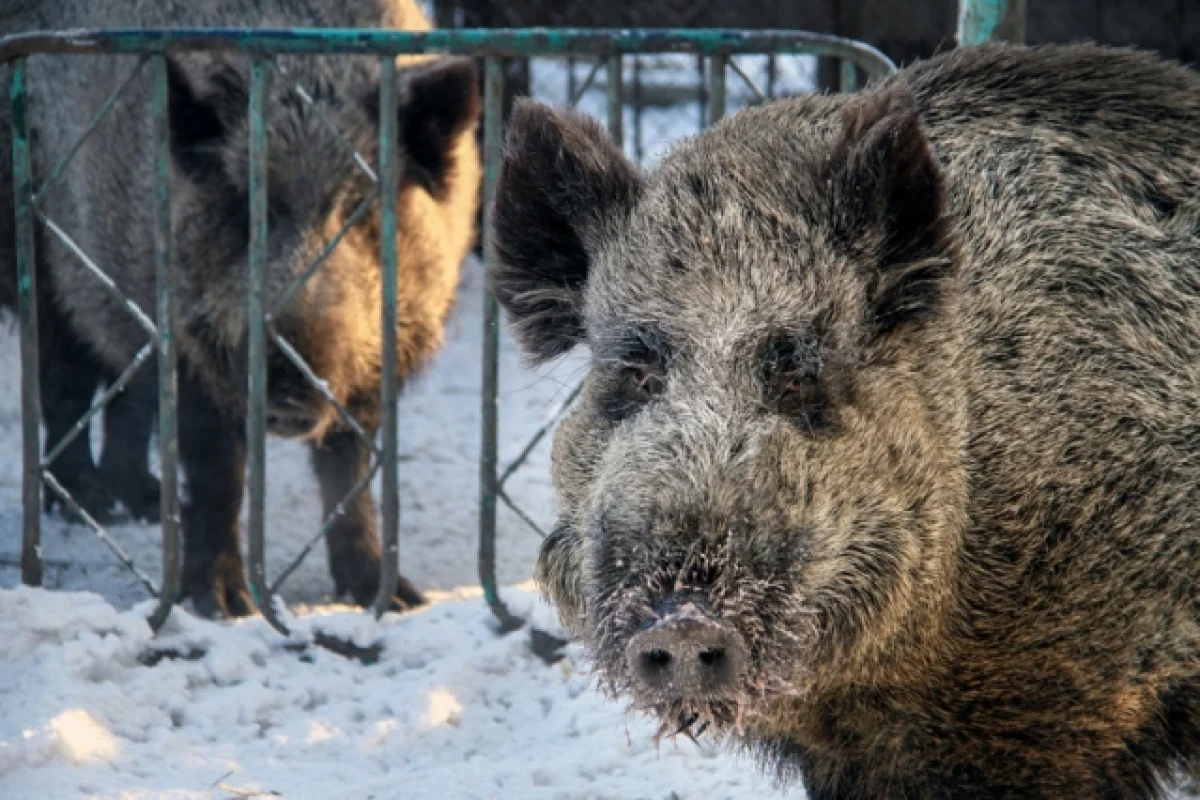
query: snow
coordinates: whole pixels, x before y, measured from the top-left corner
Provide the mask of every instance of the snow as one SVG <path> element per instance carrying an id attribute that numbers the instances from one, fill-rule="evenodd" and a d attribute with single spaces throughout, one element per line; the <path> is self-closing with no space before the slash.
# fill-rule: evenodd
<path id="1" fill-rule="evenodd" d="M 653 741 L 654 723 L 600 697 L 573 646 L 559 663 L 547 665 L 530 648 L 530 629 L 499 635 L 477 585 L 476 550 L 482 266 L 469 261 L 443 353 L 401 400 L 401 566 L 435 600 L 428 610 L 381 619 L 333 601 L 323 547 L 318 546 L 282 589 L 283 598 L 298 617 L 293 641 L 320 631 L 363 646 L 383 645 L 377 662 L 364 663 L 312 646 L 298 653 L 260 618 L 218 625 L 177 609 L 156 637 L 144 622 L 154 600 L 89 531 L 43 516 L 47 590 L 19 587 L 20 509 L 18 354 L 14 332 L 0 332 L 0 374 L 14 377 L 0 385 L 0 452 L 13 454 L 0 462 L 0 663 L 0 797 L 189 798 L 281 797 L 294 798 L 770 798 L 773 785 L 747 761 L 710 744 Z M 319 502 L 304 447 L 294 442 L 268 440 L 268 574 L 277 573 L 318 529 Z M 505 333 L 500 366 L 501 464 L 514 457 L 575 384 L 583 355 L 538 372 L 528 371 Z M 497 567 L 506 602 L 540 629 L 558 633 L 556 617 L 528 583 L 540 537 L 503 506 L 498 519 Z M 543 527 L 553 520 L 546 438 L 510 482 L 509 493 Z M 157 527 L 127 524 L 110 529 L 138 566 L 157 580 L 160 556 Z M 142 664 L 162 648 L 188 657 Z"/>
<path id="2" fill-rule="evenodd" d="M 0 590 L 0 634 L 6 643 L 0 662 L 0 797 L 192 798 L 259 796 L 343 798 L 603 798 L 770 797 L 771 785 L 749 765 L 690 741 L 653 744 L 651 724 L 600 698 L 572 655 L 550 667 L 531 653 L 525 632 L 498 636 L 477 591 L 466 590 L 441 596 L 430 608 L 408 615 L 387 615 L 379 624 L 355 609 L 324 607 L 303 618 L 309 626 L 335 632 L 355 631 L 384 645 L 382 658 L 368 665 L 316 648 L 292 653 L 260 617 L 226 625 L 207 622 L 177 609 L 156 638 L 144 622 L 150 601 L 121 612 L 96 593 L 20 588 Z M 165 659 L 149 668 L 138 660 L 153 647 L 205 653 L 196 659 Z M 527 588 L 510 588 L 504 596 L 514 609 L 528 614 L 540 600 Z"/>

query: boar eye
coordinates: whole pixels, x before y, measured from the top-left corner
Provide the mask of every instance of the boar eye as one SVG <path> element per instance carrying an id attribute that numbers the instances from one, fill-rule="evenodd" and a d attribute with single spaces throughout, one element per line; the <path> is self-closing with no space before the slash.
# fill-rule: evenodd
<path id="1" fill-rule="evenodd" d="M 784 372 L 776 375 L 773 381 L 773 403 L 780 413 L 791 415 L 809 414 L 820 405 L 822 400 L 819 383 L 814 372 Z"/>
<path id="2" fill-rule="evenodd" d="M 599 338 L 598 358 L 601 380 L 600 412 L 610 421 L 619 422 L 632 416 L 666 390 L 672 350 L 667 338 L 658 330 L 639 326 L 620 327 Z"/>
<path id="3" fill-rule="evenodd" d="M 819 343 L 812 337 L 793 338 L 789 336 L 770 342 L 763 353 L 763 382 L 767 406 L 771 411 L 794 419 L 808 429 L 815 428 L 823 422 L 827 397 L 821 378 L 821 359 Z"/>
<path id="4" fill-rule="evenodd" d="M 623 368 L 623 374 L 625 394 L 632 400 L 642 403 L 661 393 L 665 388 L 665 381 L 662 375 L 658 372 L 657 364 L 647 363 L 628 365 Z"/>

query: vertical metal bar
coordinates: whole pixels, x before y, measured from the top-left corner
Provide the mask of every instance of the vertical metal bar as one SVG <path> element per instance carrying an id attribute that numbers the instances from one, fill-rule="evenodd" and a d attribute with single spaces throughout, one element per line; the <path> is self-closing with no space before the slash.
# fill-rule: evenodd
<path id="1" fill-rule="evenodd" d="M 399 525 L 397 415 L 397 243 L 398 155 L 395 80 L 395 56 L 383 56 L 380 61 L 380 158 L 379 165 L 381 220 L 382 316 L 381 434 L 382 458 L 380 583 L 373 607 L 378 618 L 391 607 L 398 574 L 398 529 Z"/>
<path id="2" fill-rule="evenodd" d="M 622 56 L 618 54 L 608 57 L 607 62 L 607 102 L 608 130 L 611 137 L 618 147 L 623 147 L 624 140 L 623 131 L 623 113 L 624 109 L 623 94 L 623 67 Z"/>
<path id="3" fill-rule="evenodd" d="M 857 90 L 857 73 L 855 65 L 850 59 L 842 59 L 840 65 L 840 89 L 842 92 L 849 93 Z"/>
<path id="4" fill-rule="evenodd" d="M 633 82 L 632 93 L 634 138 L 633 143 L 635 160 L 640 165 L 644 158 L 643 117 L 643 109 L 644 105 L 642 88 L 642 59 L 635 55 L 633 65 Z"/>
<path id="5" fill-rule="evenodd" d="M 176 350 L 173 325 L 174 319 L 175 289 L 171 264 L 170 137 L 168 110 L 168 77 L 166 57 L 160 54 L 153 56 L 153 101 L 155 152 L 155 264 L 157 303 L 156 325 L 158 330 L 159 446 L 161 482 L 162 577 L 158 604 L 148 622 L 156 631 L 167 618 L 180 590 L 180 518 L 177 485 L 178 444 L 177 440 L 176 371 Z"/>
<path id="6" fill-rule="evenodd" d="M 574 56 L 568 56 L 567 60 L 568 72 L 567 95 L 567 103 L 571 104 L 576 95 L 577 84 L 576 67 L 576 61 Z"/>
<path id="7" fill-rule="evenodd" d="M 34 244 L 33 181 L 27 119 L 26 59 L 22 58 L 11 63 L 10 91 L 15 217 L 16 258 L 20 336 L 22 439 L 22 503 L 23 511 L 21 567 L 23 584 L 40 587 L 43 578 L 40 546 L 41 494 L 40 439 L 40 402 L 37 294 Z"/>
<path id="8" fill-rule="evenodd" d="M 778 68 L 776 55 L 773 53 L 768 56 L 767 63 L 766 94 L 768 98 L 774 98 L 776 92 L 777 72 Z"/>
<path id="9" fill-rule="evenodd" d="M 248 388 L 246 434 L 248 511 L 247 520 L 249 587 L 256 605 L 273 627 L 287 635 L 287 630 L 275 613 L 274 600 L 267 587 L 265 573 L 265 444 L 266 344 L 264 315 L 267 237 L 268 233 L 267 201 L 268 183 L 265 114 L 267 65 L 263 57 L 255 57 L 252 63 L 248 111 L 250 127 L 249 136 L 249 189 L 250 223 L 249 250 L 249 283 L 247 297 L 248 359 Z"/>
<path id="10" fill-rule="evenodd" d="M 708 89 L 708 85 L 706 79 L 706 60 L 704 56 L 696 56 L 698 83 L 698 128 L 703 129 L 707 123 Z"/>
<path id="11" fill-rule="evenodd" d="M 989 40 L 996 40 L 1019 44 L 1025 42 L 1026 18 L 1026 0 L 959 0 L 959 10 L 957 26 L 957 39 L 959 47 L 979 44 Z"/>
<path id="12" fill-rule="evenodd" d="M 495 531 L 496 527 L 498 430 L 497 407 L 499 339 L 499 307 L 489 286 L 484 298 L 483 356 L 482 363 L 479 537 L 479 574 L 486 601 L 504 629 L 515 629 L 523 623 L 508 611 L 498 595 L 495 571 Z M 484 105 L 484 171 L 483 200 L 485 213 L 483 237 L 485 257 L 490 262 L 495 258 L 492 225 L 493 200 L 502 152 L 502 135 L 504 84 L 503 65 L 498 57 L 487 57 L 485 65 Z"/>
<path id="13" fill-rule="evenodd" d="M 709 125 L 714 124 L 725 116 L 726 108 L 726 71 L 728 56 L 722 54 L 711 56 L 710 93 L 711 97 L 710 104 L 711 111 Z"/>

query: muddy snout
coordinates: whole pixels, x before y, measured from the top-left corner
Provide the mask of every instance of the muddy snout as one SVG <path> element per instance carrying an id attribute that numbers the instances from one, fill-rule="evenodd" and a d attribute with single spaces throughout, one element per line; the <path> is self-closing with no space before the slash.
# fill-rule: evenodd
<path id="1" fill-rule="evenodd" d="M 636 686 L 642 691 L 662 699 L 697 699 L 718 697 L 733 692 L 745 668 L 746 648 L 742 637 L 730 626 L 704 613 L 684 611 L 671 614 L 662 618 L 651 627 L 635 635 L 625 648 L 628 668 Z"/>

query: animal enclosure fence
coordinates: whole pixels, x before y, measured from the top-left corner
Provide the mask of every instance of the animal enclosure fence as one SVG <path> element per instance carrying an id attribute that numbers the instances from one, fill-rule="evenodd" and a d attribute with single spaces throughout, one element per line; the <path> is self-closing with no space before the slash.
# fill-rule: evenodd
<path id="1" fill-rule="evenodd" d="M 22 582 L 38 586 L 42 581 L 41 524 L 42 491 L 48 490 L 88 525 L 157 600 L 149 622 L 157 630 L 177 600 L 181 585 L 181 530 L 178 471 L 178 434 L 177 397 L 174 276 L 172 261 L 168 54 L 196 51 L 234 52 L 250 58 L 248 170 L 249 234 L 247 316 L 248 374 L 246 430 L 248 581 L 255 604 L 277 631 L 289 634 L 288 613 L 279 598 L 280 587 L 335 522 L 342 507 L 381 474 L 382 567 L 374 611 L 379 616 L 389 605 L 398 570 L 399 499 L 397 437 L 397 192 L 401 169 L 396 148 L 395 56 L 413 54 L 462 54 L 482 59 L 484 77 L 483 152 L 485 209 L 489 209 L 501 157 L 506 59 L 551 58 L 591 64 L 581 77 L 570 71 L 567 103 L 576 104 L 599 74 L 604 76 L 608 129 L 618 144 L 624 140 L 626 58 L 642 54 L 682 54 L 706 63 L 706 125 L 726 115 L 730 78 L 745 84 L 754 103 L 770 97 L 738 60 L 748 56 L 816 55 L 840 59 L 850 83 L 855 69 L 872 78 L 895 70 L 890 60 L 863 43 L 805 32 L 722 30 L 443 30 L 428 32 L 305 29 L 301 30 L 128 30 L 25 33 L 0 39 L 0 63 L 9 65 L 20 343 L 22 444 Z M 266 282 L 268 218 L 266 88 L 273 57 L 280 55 L 370 55 L 380 59 L 380 159 L 374 166 L 355 154 L 373 189 L 316 258 L 274 304 L 267 301 Z M 150 70 L 154 142 L 154 226 L 155 308 L 141 309 L 39 204 L 137 74 Z M 345 425 L 365 440 L 371 454 L 371 468 L 285 569 L 269 581 L 266 571 L 265 457 L 266 357 L 269 345 L 280 351 L 336 410 Z M 338 403 L 311 367 L 273 326 L 274 316 L 322 266 L 326 257 L 373 203 L 378 203 L 381 225 L 383 366 L 380 441 L 370 441 L 349 410 Z M 43 235 L 56 237 L 143 328 L 149 341 L 60 442 L 43 455 L 40 434 L 36 224 Z M 162 566 L 158 581 L 141 572 L 101 523 L 92 518 L 54 475 L 54 461 L 152 358 L 158 369 L 158 451 L 161 480 Z M 31 97 L 26 60 L 41 54 L 132 55 L 132 73 L 103 104 L 65 159 L 43 175 L 34 175 L 28 114 Z M 500 313 L 489 294 L 484 310 L 479 477 L 478 567 L 485 598 L 503 626 L 520 624 L 499 599 L 495 573 L 497 503 L 503 503 L 536 529 L 536 523 L 505 491 L 506 484 L 579 394 L 577 385 L 533 438 L 502 468 L 499 460 L 497 399 Z M 490 225 L 484 224 L 484 252 L 491 256 Z"/>

